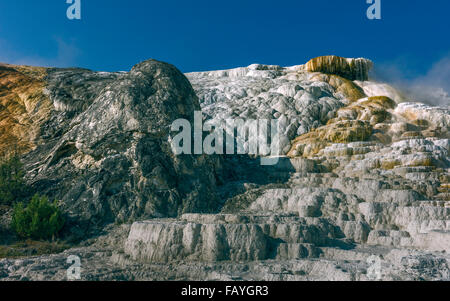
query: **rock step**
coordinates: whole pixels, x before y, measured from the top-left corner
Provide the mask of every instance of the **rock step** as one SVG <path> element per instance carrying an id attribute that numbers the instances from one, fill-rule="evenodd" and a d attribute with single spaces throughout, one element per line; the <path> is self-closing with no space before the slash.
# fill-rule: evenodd
<path id="1" fill-rule="evenodd" d="M 359 204 L 360 212 L 364 215 L 365 219 L 372 228 L 378 230 L 398 228 L 405 230 L 411 233 L 419 233 L 423 231 L 438 230 L 447 230 L 450 225 L 450 208 L 446 207 L 422 206 L 406 207 L 387 202 L 367 202 Z"/>
<path id="2" fill-rule="evenodd" d="M 303 188 L 297 187 L 295 188 L 280 188 L 268 189 L 249 206 L 248 210 L 255 212 L 299 213 L 303 217 L 318 217 L 325 213 L 330 213 L 331 216 L 343 213 L 356 213 L 358 201 L 355 197 L 346 195 L 339 190 L 328 188 L 307 187 Z"/>
<path id="3" fill-rule="evenodd" d="M 357 147 L 350 147 L 346 145 L 341 146 L 337 145 L 338 146 L 334 145 L 332 147 L 328 147 L 320 151 L 319 150 L 318 156 L 324 156 L 330 159 L 331 158 L 336 158 L 343 157 L 345 158 L 355 156 L 362 155 L 375 151 L 376 151 L 380 148 L 367 146 Z M 359 158 L 363 160 L 364 157 Z"/>
<path id="4" fill-rule="evenodd" d="M 446 206 L 450 206 L 450 193 L 439 193 L 433 197 L 437 198 L 435 199 L 441 200 L 446 202 Z"/>
<path id="5" fill-rule="evenodd" d="M 285 156 L 278 156 L 274 162 L 276 164 L 265 166 L 270 168 L 265 168 L 271 172 L 290 172 L 295 173 L 293 172 L 308 173 L 317 173 L 321 171 L 320 168 L 314 160 L 307 159 L 303 158 L 292 158 Z"/>
<path id="6" fill-rule="evenodd" d="M 450 253 L 450 228 L 446 230 L 433 230 L 426 233 L 418 233 L 410 235 L 410 233 L 403 231 L 382 231 L 376 230 L 370 232 L 367 242 L 367 245 L 403 248 L 413 248 L 424 249 L 430 251 L 443 252 Z"/>
<path id="7" fill-rule="evenodd" d="M 322 254 L 321 253 L 321 257 L 329 260 L 350 261 L 361 261 L 366 262 L 369 257 L 374 255 L 376 249 L 372 246 L 366 249 L 359 248 L 348 250 L 336 248 L 325 247 L 320 249 Z M 384 250 L 377 250 L 378 252 L 382 252 Z"/>
<path id="8" fill-rule="evenodd" d="M 420 208 L 420 206 L 426 207 L 430 206 L 435 207 L 446 207 L 447 203 L 447 202 L 439 200 L 425 200 L 417 203 L 417 204 Z"/>
<path id="9" fill-rule="evenodd" d="M 195 261 L 204 261 L 208 262 L 228 260 L 237 261 L 248 261 L 261 260 L 267 258 L 267 239 L 259 226 L 248 224 L 229 224 L 225 225 L 215 224 L 199 224 L 178 222 L 150 221 L 145 222 L 137 222 L 132 225 L 124 250 L 126 254 L 134 260 L 150 263 L 163 263 L 186 260 Z"/>
<path id="10" fill-rule="evenodd" d="M 185 214 L 181 216 L 180 220 L 186 222 L 192 223 L 207 224 L 260 224 L 283 223 L 304 223 L 306 219 L 300 219 L 297 213 L 275 213 L 265 212 L 267 213 L 247 211 L 243 211 L 238 214 Z"/>
<path id="11" fill-rule="evenodd" d="M 450 253 L 450 226 L 447 224 L 447 230 L 443 231 L 444 230 L 434 230 L 427 232 L 429 233 L 420 234 L 415 237 L 415 245 L 420 247 L 422 249 L 429 251 L 443 252 Z"/>
<path id="12" fill-rule="evenodd" d="M 233 223 L 226 223 L 225 218 L 232 222 L 239 221 L 240 217 L 223 216 L 220 223 L 196 223 L 183 221 L 163 220 L 158 220 L 135 222 L 132 226 L 123 251 L 134 260 L 150 263 L 164 263 L 184 260 L 205 262 L 228 261 L 244 262 L 280 258 L 293 259 L 304 258 L 301 256 L 318 256 L 317 246 L 342 246 L 347 244 L 339 239 L 345 237 L 336 227 L 324 219 L 299 219 L 299 223 L 273 223 L 269 224 Z M 197 216 L 197 218 L 205 222 L 215 222 L 214 217 L 210 216 Z M 184 218 L 192 219 L 193 215 Z"/>
<path id="13" fill-rule="evenodd" d="M 324 172 L 322 173 L 291 173 L 288 183 L 289 184 L 294 187 L 304 185 L 322 187 L 330 186 L 337 177 L 335 173 Z"/>
<path id="14" fill-rule="evenodd" d="M 449 194 L 450 192 L 450 183 L 441 183 L 440 187 L 438 189 L 439 192 L 445 194 Z"/>
<path id="15" fill-rule="evenodd" d="M 276 254 L 276 260 L 291 260 L 309 258 L 319 258 L 322 253 L 321 249 L 312 244 L 302 243 L 280 243 L 277 248 Z"/>
<path id="16" fill-rule="evenodd" d="M 311 179 L 325 179 L 336 178 L 339 176 L 334 173 L 329 172 L 313 173 L 307 173 L 295 172 L 290 174 L 291 175 L 291 179 L 302 179 L 306 180 Z"/>
<path id="17" fill-rule="evenodd" d="M 383 246 L 398 247 L 405 246 L 409 246 L 413 245 L 414 240 L 407 231 L 385 230 L 375 230 L 370 232 L 367 241 L 367 245 Z"/>
<path id="18" fill-rule="evenodd" d="M 414 181 L 422 181 L 427 180 L 427 181 L 431 180 L 435 181 L 439 181 L 440 177 L 441 177 L 442 173 L 434 172 L 430 172 L 428 171 L 429 167 L 423 169 L 423 170 L 411 172 L 401 173 L 396 169 L 394 169 L 394 172 L 398 173 L 399 175 L 403 175 L 407 180 Z"/>

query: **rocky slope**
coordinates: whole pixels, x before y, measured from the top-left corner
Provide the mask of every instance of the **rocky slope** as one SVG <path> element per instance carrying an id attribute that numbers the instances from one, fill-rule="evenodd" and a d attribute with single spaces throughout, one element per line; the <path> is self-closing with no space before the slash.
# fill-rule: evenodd
<path id="1" fill-rule="evenodd" d="M 76 239 L 97 233 L 105 224 L 143 218 L 175 216 L 183 212 L 213 212 L 217 207 L 213 158 L 204 156 L 184 156 L 176 159 L 168 142 L 171 122 L 179 117 L 192 120 L 194 110 L 201 110 L 196 95 L 186 78 L 173 66 L 155 61 L 147 61 L 137 65 L 128 73 L 105 73 L 79 69 L 50 69 L 2 65 L 0 92 L 2 122 L 1 133 L 4 153 L 13 150 L 17 145 L 23 154 L 28 182 L 35 190 L 61 201 L 63 210 L 68 214 L 67 236 Z"/>
<path id="2" fill-rule="evenodd" d="M 79 248 L 69 250 L 62 254 L 17 260 L 0 260 L 0 279 L 64 279 L 68 254 L 78 255 L 82 258 L 83 279 L 152 280 L 364 280 L 377 278 L 384 280 L 450 280 L 450 197 L 449 186 L 450 110 L 407 101 L 400 92 L 386 84 L 368 80 L 372 62 L 365 59 L 346 59 L 332 56 L 313 59 L 305 65 L 289 67 L 258 65 L 228 70 L 185 74 L 188 80 L 171 65 L 150 61 L 139 64 L 128 73 L 98 73 L 85 70 L 34 69 L 12 66 L 4 66 L 38 82 L 37 87 L 46 87 L 34 97 L 16 92 L 9 84 L 0 85 L 2 106 L 21 109 L 7 109 L 9 127 L 21 128 L 12 121 L 17 114 L 39 121 L 32 124 L 41 134 L 25 135 L 19 130 L 2 132 L 24 142 L 24 153 L 30 183 L 63 201 L 63 209 L 72 216 L 67 233 L 93 233 L 109 222 L 125 220 L 126 225 L 105 227 L 105 235 L 85 242 Z M 193 111 L 201 108 L 205 121 L 218 125 L 228 118 L 257 119 L 276 119 L 280 120 L 278 164 L 262 167 L 256 157 L 243 155 L 213 156 L 173 155 L 168 143 L 170 122 L 177 118 L 193 119 Z M 45 113 L 35 115 L 40 109 L 27 110 L 24 103 L 39 99 Z M 140 220 L 129 225 L 130 218 Z M 259 134 L 250 132 L 249 138 Z"/>

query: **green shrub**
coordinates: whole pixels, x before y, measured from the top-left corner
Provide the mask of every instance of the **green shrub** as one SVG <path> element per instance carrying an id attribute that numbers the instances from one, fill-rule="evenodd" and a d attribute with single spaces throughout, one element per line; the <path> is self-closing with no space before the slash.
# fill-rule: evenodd
<path id="1" fill-rule="evenodd" d="M 23 200 L 27 196 L 28 192 L 28 188 L 24 180 L 24 174 L 23 166 L 18 155 L 14 155 L 6 159 L 1 160 L 0 165 L 0 204 L 5 205 L 10 205 L 16 202 Z"/>
<path id="2" fill-rule="evenodd" d="M 44 196 L 35 195 L 31 200 L 27 207 L 21 202 L 14 206 L 12 221 L 12 228 L 21 238 L 42 239 L 47 239 L 54 238 L 64 225 L 64 219 L 55 201 L 53 204 L 49 202 L 48 198 Z"/>

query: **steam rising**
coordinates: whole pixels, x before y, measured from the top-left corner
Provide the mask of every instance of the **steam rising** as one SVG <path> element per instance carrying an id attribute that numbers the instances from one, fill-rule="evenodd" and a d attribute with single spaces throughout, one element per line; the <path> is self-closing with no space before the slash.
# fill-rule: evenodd
<path id="1" fill-rule="evenodd" d="M 401 91 L 409 101 L 417 101 L 436 106 L 450 107 L 450 54 L 434 64 L 425 75 L 414 78 L 408 78 L 407 73 L 408 71 L 400 65 L 394 63 L 394 64 L 375 66 L 375 68 L 373 76 L 377 79 L 387 82 Z"/>

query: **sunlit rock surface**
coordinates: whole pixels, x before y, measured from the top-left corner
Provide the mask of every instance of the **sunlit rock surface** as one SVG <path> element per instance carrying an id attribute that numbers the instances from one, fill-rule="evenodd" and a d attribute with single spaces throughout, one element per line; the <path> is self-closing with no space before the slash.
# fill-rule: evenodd
<path id="1" fill-rule="evenodd" d="M 327 74 L 331 74 L 341 76 L 350 80 L 359 80 L 364 81 L 369 79 L 369 70 L 373 67 L 373 63 L 370 60 L 362 58 L 344 58 L 336 56 L 322 56 L 310 60 L 306 65 L 306 71 L 311 72 L 319 72 Z"/>
<path id="2" fill-rule="evenodd" d="M 0 64 L 0 153 L 7 154 L 13 151 L 25 152 L 30 150 L 35 147 L 39 143 L 41 134 L 40 125 L 49 118 L 52 105 L 50 100 L 45 94 L 45 84 L 46 68 L 15 66 L 4 64 Z"/>
<path id="3" fill-rule="evenodd" d="M 135 65 L 130 72 L 114 73 L 94 72 L 82 69 L 65 69 L 6 66 L 0 69 L 3 75 L 0 98 L 3 104 L 1 108 L 1 132 L 3 151 L 18 151 L 22 153 L 29 184 L 40 193 L 61 201 L 63 211 L 68 214 L 67 224 L 63 231 L 74 240 L 97 234 L 106 223 L 125 222 L 131 219 L 158 217 L 174 217 L 184 212 L 213 212 L 219 208 L 215 190 L 214 162 L 212 157 L 200 156 L 185 156 L 178 158 L 173 154 L 169 140 L 170 124 L 179 117 L 193 121 L 194 110 L 200 110 L 197 97 L 186 77 L 173 66 L 152 59 Z"/>
<path id="4" fill-rule="evenodd" d="M 330 56 L 313 59 L 306 64 L 290 67 L 270 66 L 257 64 L 229 70 L 190 73 L 185 75 L 194 89 L 172 67 L 162 77 L 148 71 L 146 64 L 127 73 L 94 73 L 86 71 L 52 70 L 49 89 L 54 108 L 67 113 L 51 117 L 74 126 L 59 136 L 46 153 L 54 155 L 38 164 L 45 175 L 48 168 L 63 173 L 67 164 L 75 170 L 98 171 L 105 168 L 99 157 L 111 152 L 111 158 L 128 157 L 137 149 L 146 154 L 148 162 L 159 162 L 144 182 L 152 181 L 154 189 L 161 188 L 178 191 L 175 207 L 171 199 L 159 198 L 148 210 L 155 212 L 153 208 L 183 208 L 171 217 L 136 215 L 136 223 L 105 227 L 106 233 L 62 254 L 17 260 L 0 260 L 0 279 L 60 279 L 66 277 L 64 262 L 68 254 L 77 254 L 85 259 L 83 279 L 92 280 L 424 280 L 450 280 L 450 182 L 449 139 L 450 113 L 448 109 L 413 102 L 387 83 L 372 82 L 368 76 L 372 63 L 365 59 L 349 59 Z M 278 163 L 273 166 L 261 166 L 257 156 L 225 156 L 219 160 L 208 157 L 160 155 L 163 148 L 137 148 L 117 139 L 123 136 L 133 137 L 164 128 L 173 117 L 182 116 L 189 119 L 193 109 L 203 110 L 204 120 L 219 125 L 228 118 L 255 119 L 278 119 L 282 125 L 279 135 L 282 144 Z M 134 168 L 130 167 L 108 187 L 115 188 L 94 203 L 101 208 L 123 192 L 122 180 Z M 154 113 L 153 101 L 160 96 L 171 104 L 167 111 Z M 141 206 L 141 200 L 124 196 L 123 212 Z M 380 274 L 373 275 L 373 256 L 381 260 Z M 196 180 L 184 188 L 185 178 L 176 176 L 188 173 Z M 181 191 L 192 197 L 187 203 L 195 207 L 185 207 Z M 99 149 L 94 142 L 106 140 L 118 143 L 101 144 Z M 91 212 L 85 207 L 71 207 L 74 211 Z M 122 132 L 110 132 L 118 121 Z M 116 172 L 118 165 L 113 161 L 107 166 Z M 167 161 L 174 167 L 175 173 L 167 172 Z M 42 158 L 32 152 L 24 158 Z M 189 173 L 193 165 L 199 167 L 196 172 Z M 81 97 L 86 88 L 91 96 Z M 142 198 L 154 195 L 145 191 Z M 201 213 L 215 207 L 215 212 Z M 86 203 L 93 200 L 85 194 Z M 139 134 L 125 135 L 136 130 Z"/>

